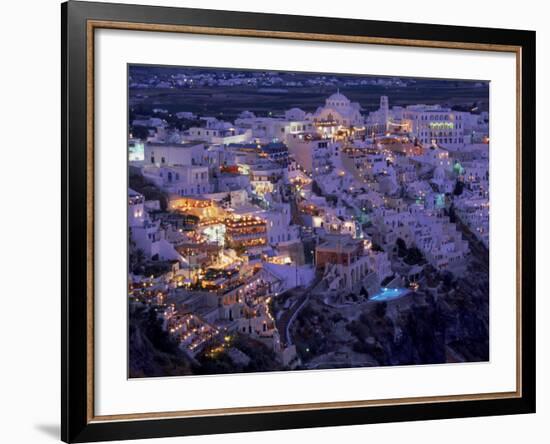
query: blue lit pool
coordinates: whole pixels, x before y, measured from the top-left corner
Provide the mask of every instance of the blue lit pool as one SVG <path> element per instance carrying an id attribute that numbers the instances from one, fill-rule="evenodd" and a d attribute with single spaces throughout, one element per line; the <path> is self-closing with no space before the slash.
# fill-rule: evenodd
<path id="1" fill-rule="evenodd" d="M 373 301 L 377 301 L 379 302 L 384 301 L 388 301 L 396 299 L 407 294 L 410 290 L 406 288 L 388 288 L 384 287 L 377 293 L 368 299 Z"/>

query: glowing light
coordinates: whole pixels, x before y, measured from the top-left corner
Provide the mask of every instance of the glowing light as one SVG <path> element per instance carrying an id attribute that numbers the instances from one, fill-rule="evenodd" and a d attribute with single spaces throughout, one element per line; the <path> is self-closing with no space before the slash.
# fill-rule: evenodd
<path id="1" fill-rule="evenodd" d="M 452 122 L 430 122 L 429 125 L 431 129 L 453 129 L 454 127 L 454 123 Z"/>

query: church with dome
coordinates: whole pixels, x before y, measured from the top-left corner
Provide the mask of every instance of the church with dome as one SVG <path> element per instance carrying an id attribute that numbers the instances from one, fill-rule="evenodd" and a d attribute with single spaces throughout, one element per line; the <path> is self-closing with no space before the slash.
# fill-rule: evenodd
<path id="1" fill-rule="evenodd" d="M 363 117 L 360 112 L 360 104 L 356 102 L 352 102 L 344 95 L 338 91 L 326 99 L 324 106 L 318 108 L 313 115 L 313 121 L 320 123 L 331 123 L 344 126 L 362 126 L 364 122 Z"/>

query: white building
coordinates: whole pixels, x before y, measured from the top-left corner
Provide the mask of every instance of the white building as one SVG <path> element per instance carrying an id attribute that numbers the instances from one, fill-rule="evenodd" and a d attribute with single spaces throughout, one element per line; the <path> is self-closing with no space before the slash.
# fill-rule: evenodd
<path id="1" fill-rule="evenodd" d="M 356 102 L 352 102 L 345 96 L 338 92 L 331 95 L 325 102 L 325 106 L 319 107 L 313 115 L 314 122 L 341 125 L 346 127 L 355 126 L 362 126 L 364 122 L 363 117 L 360 112 L 361 106 Z"/>
<path id="2" fill-rule="evenodd" d="M 209 169 L 207 166 L 189 165 L 175 165 L 173 166 L 147 166 L 142 169 L 143 176 L 152 182 L 158 187 L 167 192 L 173 194 L 180 196 L 185 196 L 198 195 L 212 192 L 212 187 L 209 177 Z"/>
<path id="3" fill-rule="evenodd" d="M 296 108 L 294 108 L 286 112 L 285 117 L 264 117 L 248 116 L 240 117 L 235 120 L 235 125 L 242 130 L 251 131 L 251 139 L 259 143 L 269 143 L 273 141 L 281 141 L 286 142 L 290 135 L 302 132 L 314 130 L 314 125 L 302 111 Z"/>
<path id="4" fill-rule="evenodd" d="M 412 105 L 405 108 L 402 114 L 402 121 L 403 127 L 407 129 L 412 138 L 416 138 L 421 143 L 425 145 L 435 144 L 450 147 L 464 145 L 464 128 L 463 113 L 454 111 L 449 108 L 444 108 L 439 105 Z"/>
<path id="5" fill-rule="evenodd" d="M 369 267 L 369 255 L 365 254 L 365 250 L 362 241 L 350 239 L 351 237 L 343 235 L 334 235 L 329 237 L 321 244 L 316 247 L 315 254 L 315 262 L 317 269 L 323 270 L 326 278 L 330 281 L 331 289 L 343 289 L 348 291 L 352 290 L 362 282 L 372 270 Z"/>
<path id="6" fill-rule="evenodd" d="M 136 248 L 142 250 L 146 258 L 154 260 L 176 260 L 181 264 L 185 263 L 184 258 L 177 252 L 172 244 L 165 239 L 164 232 L 161 228 L 159 222 L 151 220 L 145 208 L 145 200 L 143 195 L 129 188 L 128 193 L 128 228 L 131 241 L 135 244 Z"/>
<path id="7" fill-rule="evenodd" d="M 210 144 L 216 144 L 227 145 L 231 143 L 242 143 L 250 141 L 252 138 L 252 131 L 235 127 L 227 122 L 220 122 L 216 120 L 216 124 L 210 121 L 207 121 L 207 127 L 190 127 L 183 136 L 183 139 L 188 141 L 199 140 L 204 141 Z"/>
<path id="8" fill-rule="evenodd" d="M 156 143 L 148 142 L 145 146 L 144 164 L 156 166 L 189 165 L 199 165 L 203 158 L 204 144 L 200 142 L 190 142 L 179 144 Z"/>
<path id="9" fill-rule="evenodd" d="M 286 203 L 275 204 L 272 210 L 267 211 L 259 216 L 266 220 L 267 234 L 267 242 L 273 245 L 295 242 L 298 238 L 298 227 L 290 225 L 291 219 L 290 204 Z"/>
<path id="10" fill-rule="evenodd" d="M 366 120 L 366 124 L 368 128 L 368 135 L 370 136 L 371 133 L 387 133 L 390 123 L 389 100 L 387 96 L 380 96 L 380 105 L 379 109 L 370 113 L 369 114 Z"/>
<path id="11" fill-rule="evenodd" d="M 489 246 L 489 202 L 487 198 L 479 197 L 462 197 L 455 200 L 455 211 L 461 222 L 468 226 L 474 235 L 488 248 Z"/>
<path id="12" fill-rule="evenodd" d="M 316 172 L 327 172 L 340 155 L 340 146 L 338 142 L 334 142 L 329 139 L 323 138 L 315 133 L 300 133 L 293 135 L 287 139 L 287 143 L 289 154 L 293 155 L 295 162 L 300 165 L 302 169 L 309 173 Z"/>
<path id="13" fill-rule="evenodd" d="M 387 96 L 381 96 L 379 109 L 369 114 L 366 120 L 368 133 L 394 132 L 407 133 L 412 140 L 416 140 L 425 146 L 438 145 L 449 148 L 455 148 L 460 147 L 473 141 L 484 142 L 488 141 L 488 117 L 487 113 L 475 114 L 455 110 L 437 105 L 410 105 L 406 107 L 396 106 L 390 109 Z"/>

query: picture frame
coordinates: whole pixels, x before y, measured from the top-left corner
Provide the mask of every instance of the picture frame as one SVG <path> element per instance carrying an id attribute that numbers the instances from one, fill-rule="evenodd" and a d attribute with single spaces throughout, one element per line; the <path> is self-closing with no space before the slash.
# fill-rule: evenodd
<path id="1" fill-rule="evenodd" d="M 61 439 L 66 442 L 83 442 L 347 425 L 497 415 L 534 413 L 536 396 L 535 367 L 535 65 L 535 32 L 527 31 L 298 16 L 69 1 L 61 5 L 62 39 L 62 178 L 62 312 Z M 97 350 L 95 341 L 97 307 L 94 303 L 94 294 L 100 277 L 96 276 L 94 256 L 96 231 L 94 206 L 98 198 L 95 192 L 99 180 L 105 180 L 95 170 L 94 142 L 97 135 L 94 74 L 97 49 L 94 45 L 94 34 L 100 29 L 138 32 L 144 39 L 153 32 L 175 35 L 185 34 L 258 39 L 274 39 L 286 43 L 297 41 L 328 42 L 335 45 L 373 45 L 382 49 L 393 46 L 411 49 L 464 50 L 490 54 L 505 53 L 514 55 L 516 70 L 515 108 L 516 138 L 516 171 L 509 173 L 517 180 L 515 197 L 508 197 L 516 203 L 515 269 L 516 273 L 515 372 L 516 390 L 503 392 L 355 400 L 153 412 L 141 411 L 128 414 L 99 415 L 95 413 L 97 384 L 95 371 Z M 297 65 L 297 72 L 308 69 Z"/>

